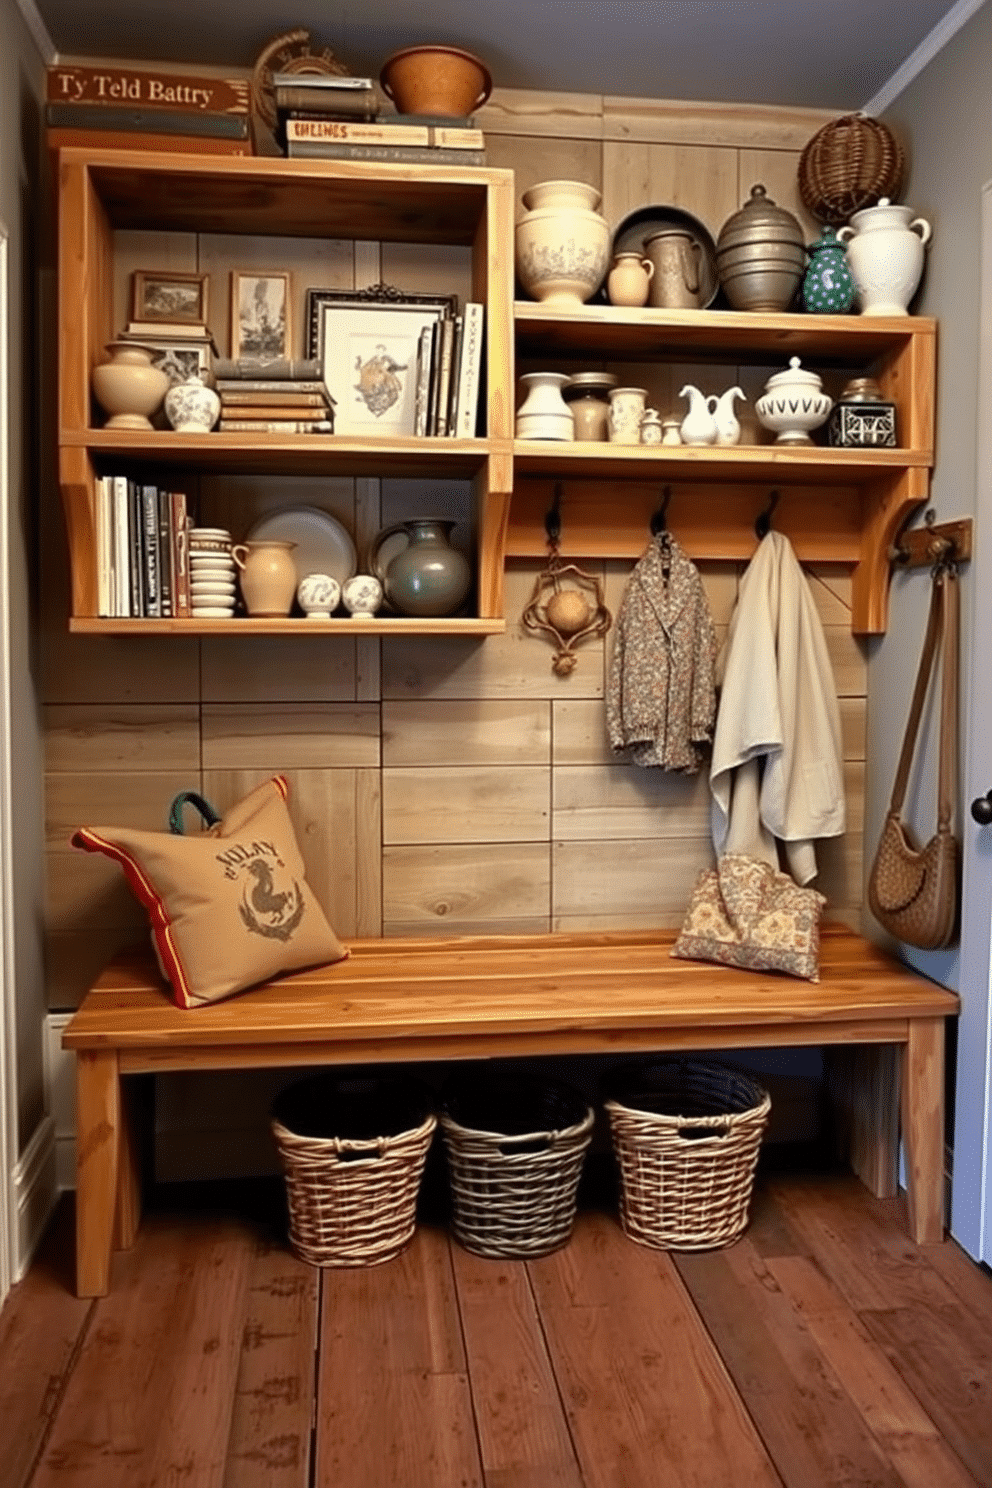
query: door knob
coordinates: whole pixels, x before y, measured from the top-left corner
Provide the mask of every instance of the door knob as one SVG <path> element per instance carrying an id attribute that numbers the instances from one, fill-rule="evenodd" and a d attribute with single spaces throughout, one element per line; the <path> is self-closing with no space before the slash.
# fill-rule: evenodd
<path id="1" fill-rule="evenodd" d="M 983 826 L 992 823 L 992 790 L 983 797 L 976 798 L 971 804 L 971 815 L 976 822 Z"/>

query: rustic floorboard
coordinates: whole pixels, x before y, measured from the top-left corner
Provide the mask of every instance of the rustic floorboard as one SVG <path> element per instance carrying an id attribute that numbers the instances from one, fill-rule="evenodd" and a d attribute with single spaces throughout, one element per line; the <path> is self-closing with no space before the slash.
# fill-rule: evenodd
<path id="1" fill-rule="evenodd" d="M 721 1251 L 671 1256 L 630 1243 L 618 1227 L 614 1185 L 585 1182 L 573 1239 L 552 1256 L 529 1262 L 485 1260 L 461 1250 L 429 1202 L 411 1245 L 397 1260 L 369 1269 L 316 1271 L 291 1256 L 278 1185 L 238 1198 L 215 1184 L 157 1192 L 132 1250 L 115 1256 L 111 1294 L 93 1303 L 72 1295 L 72 1204 L 63 1202 L 41 1252 L 0 1313 L 0 1485 L 5 1488 L 412 1488 L 710 1488 L 729 1482 L 760 1488 L 987 1488 L 992 1480 L 992 1279 L 955 1245 L 917 1247 L 904 1235 L 902 1199 L 875 1201 L 851 1176 L 822 1171 L 766 1171 L 762 1163 L 745 1239 Z"/>

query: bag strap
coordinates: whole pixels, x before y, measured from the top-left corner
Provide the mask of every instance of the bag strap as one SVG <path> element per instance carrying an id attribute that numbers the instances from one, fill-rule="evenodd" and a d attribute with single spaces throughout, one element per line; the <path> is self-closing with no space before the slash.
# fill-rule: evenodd
<path id="1" fill-rule="evenodd" d="M 219 813 L 198 793 L 193 791 L 184 791 L 175 797 L 169 810 L 169 832 L 175 835 L 184 835 L 182 808 L 189 803 L 198 811 L 209 828 L 221 821 Z"/>
<path id="2" fill-rule="evenodd" d="M 942 677 L 938 791 L 938 826 L 947 829 L 950 824 L 956 792 L 959 598 L 956 570 L 942 565 L 935 573 L 923 647 L 889 808 L 889 815 L 898 815 L 903 805 L 913 759 L 922 712 L 937 653 L 938 642 L 941 642 Z"/>

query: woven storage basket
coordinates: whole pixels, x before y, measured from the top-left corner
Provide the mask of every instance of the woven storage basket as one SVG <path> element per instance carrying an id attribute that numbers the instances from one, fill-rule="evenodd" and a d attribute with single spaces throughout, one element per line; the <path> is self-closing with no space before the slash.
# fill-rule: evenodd
<path id="1" fill-rule="evenodd" d="M 428 1151 L 436 1125 L 429 1093 L 416 1082 L 404 1080 L 355 1080 L 323 1075 L 306 1080 L 284 1092 L 273 1105 L 272 1129 L 285 1173 L 292 1250 L 304 1261 L 319 1267 L 359 1267 L 380 1264 L 397 1256 L 414 1234 L 417 1199 Z"/>
<path id="2" fill-rule="evenodd" d="M 886 125 L 864 114 L 851 114 L 830 122 L 811 138 L 801 154 L 798 170 L 798 183 L 803 204 L 818 221 L 836 226 L 846 223 L 854 212 L 876 204 L 884 196 L 895 199 L 901 186 L 904 166 L 904 155 L 901 146 Z"/>
<path id="3" fill-rule="evenodd" d="M 650 1064 L 621 1077 L 605 1104 L 621 1177 L 621 1224 L 627 1236 L 640 1243 L 659 1249 L 696 1250 L 723 1247 L 739 1237 L 746 1227 L 754 1174 L 762 1136 L 770 1111 L 770 1098 L 760 1085 L 743 1073 L 701 1061 L 673 1060 Z"/>
<path id="4" fill-rule="evenodd" d="M 577 1190 L 585 1154 L 591 1140 L 594 1112 L 579 1094 L 556 1082 L 533 1082 L 511 1078 L 450 1085 L 443 1100 L 440 1120 L 450 1177 L 455 1238 L 468 1250 L 492 1258 L 525 1258 L 545 1255 L 567 1243 L 574 1222 Z"/>

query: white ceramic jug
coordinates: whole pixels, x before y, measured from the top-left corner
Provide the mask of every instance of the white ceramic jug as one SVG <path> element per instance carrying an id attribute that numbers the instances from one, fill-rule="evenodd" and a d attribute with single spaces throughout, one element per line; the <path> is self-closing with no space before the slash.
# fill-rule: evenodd
<path id="1" fill-rule="evenodd" d="M 680 428 L 681 442 L 686 445 L 710 445 L 715 443 L 717 436 L 717 424 L 706 397 L 699 389 L 692 385 L 685 385 L 678 395 L 689 399 L 689 411 L 682 421 Z"/>
<path id="2" fill-rule="evenodd" d="M 715 443 L 719 446 L 734 446 L 740 441 L 741 427 L 734 410 L 735 399 L 746 400 L 742 389 L 736 385 L 719 396 L 712 394 L 706 401 L 716 425 Z"/>
<path id="3" fill-rule="evenodd" d="M 884 196 L 875 207 L 863 209 L 852 216 L 850 225 L 840 227 L 837 238 L 846 244 L 848 265 L 858 290 L 861 313 L 868 316 L 905 315 L 921 278 L 924 262 L 924 246 L 930 241 L 932 226 L 923 218 L 912 218 L 912 208 L 892 204 Z"/>

